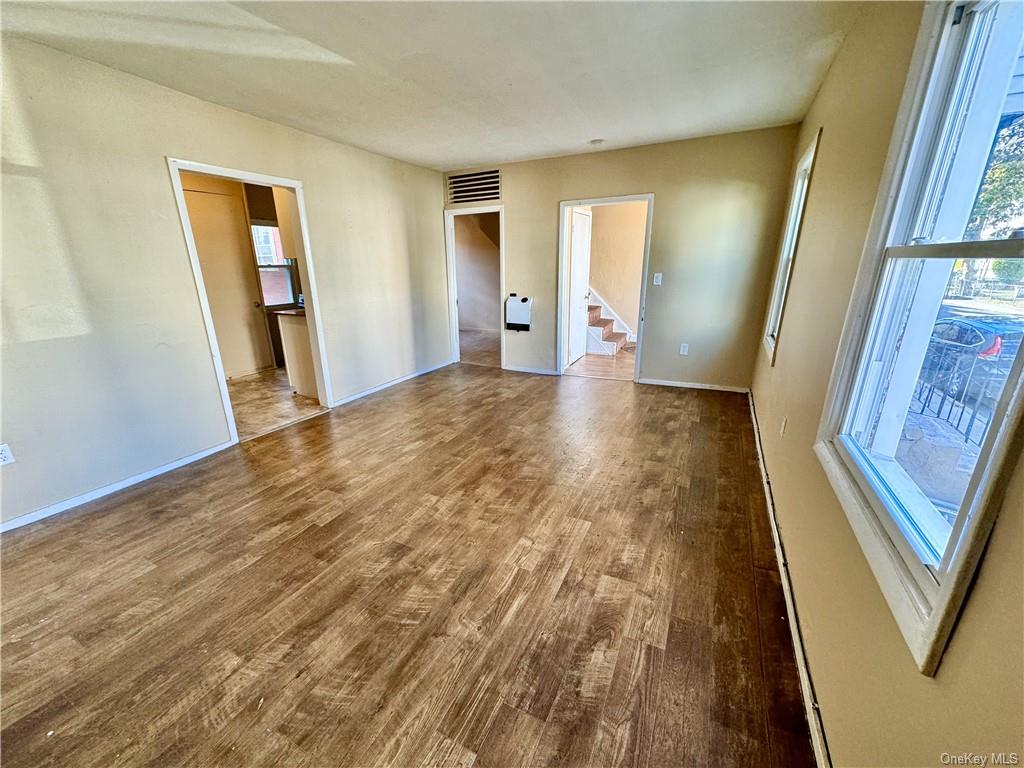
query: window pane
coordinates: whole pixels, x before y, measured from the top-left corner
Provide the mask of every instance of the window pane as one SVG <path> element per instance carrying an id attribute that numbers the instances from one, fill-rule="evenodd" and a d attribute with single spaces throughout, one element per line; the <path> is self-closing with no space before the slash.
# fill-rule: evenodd
<path id="1" fill-rule="evenodd" d="M 254 247 L 256 254 L 257 265 L 284 265 L 288 263 L 284 255 L 279 228 L 272 226 L 252 225 L 252 230 Z"/>
<path id="2" fill-rule="evenodd" d="M 295 304 L 290 268 L 286 267 L 260 267 L 259 272 L 262 293 L 265 306 L 273 306 Z"/>
<path id="3" fill-rule="evenodd" d="M 934 242 L 1006 239 L 1024 230 L 1024 47 L 1024 28 L 1019 7 L 1014 3 L 996 3 L 968 14 L 969 30 L 943 120 L 939 126 L 936 145 L 931 149 L 932 166 L 926 177 L 926 188 L 919 205 L 919 219 L 905 243 L 916 239 Z"/>
<path id="4" fill-rule="evenodd" d="M 941 559 L 999 400 L 1024 337 L 1024 259 L 902 259 L 890 261 L 866 361 L 853 408 L 844 428 L 879 478 L 900 502 L 897 521 L 927 562 L 935 564 Z"/>
<path id="5" fill-rule="evenodd" d="M 1024 236 L 1024 113 L 1024 105 L 1015 105 L 1022 108 L 1022 113 L 1004 115 L 1001 120 L 978 195 L 973 208 L 964 239 L 999 239 Z M 1024 74 L 1018 74 L 1014 81 L 1022 81 L 1016 100 L 1024 100 Z M 1024 69 L 1024 56 L 1018 59 L 1018 69 Z"/>

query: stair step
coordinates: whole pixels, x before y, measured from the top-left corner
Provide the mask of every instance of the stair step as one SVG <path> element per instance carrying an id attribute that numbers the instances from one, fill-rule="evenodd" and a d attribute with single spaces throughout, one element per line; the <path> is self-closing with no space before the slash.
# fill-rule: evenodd
<path id="1" fill-rule="evenodd" d="M 606 335 L 604 340 L 615 344 L 617 352 L 625 346 L 627 340 L 627 336 L 625 333 L 617 332 L 613 332 L 607 335 Z"/>
<path id="2" fill-rule="evenodd" d="M 592 324 L 601 318 L 601 307 L 594 305 L 588 305 L 588 324 Z"/>
<path id="3" fill-rule="evenodd" d="M 607 339 L 614 331 L 614 321 L 611 319 L 602 318 L 594 322 L 590 322 L 590 327 L 599 328 L 601 329 L 602 339 Z"/>

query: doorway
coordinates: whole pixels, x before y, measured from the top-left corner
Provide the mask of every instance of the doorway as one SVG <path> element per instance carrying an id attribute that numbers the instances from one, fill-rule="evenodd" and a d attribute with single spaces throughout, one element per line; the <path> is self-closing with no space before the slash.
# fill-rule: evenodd
<path id="1" fill-rule="evenodd" d="M 557 355 L 560 373 L 585 377 L 636 381 L 639 377 L 644 298 L 653 211 L 653 195 L 628 196 L 564 202 L 560 204 L 559 274 L 560 278 Z"/>
<path id="2" fill-rule="evenodd" d="M 327 372 L 300 182 L 170 159 L 169 166 L 232 441 L 245 441 L 324 412 L 329 406 Z"/>
<path id="3" fill-rule="evenodd" d="M 451 210 L 445 213 L 445 228 L 448 257 L 450 309 L 453 359 L 462 363 L 492 367 L 504 367 L 504 335 L 502 331 L 504 286 L 503 277 L 503 211 L 501 206 Z"/>

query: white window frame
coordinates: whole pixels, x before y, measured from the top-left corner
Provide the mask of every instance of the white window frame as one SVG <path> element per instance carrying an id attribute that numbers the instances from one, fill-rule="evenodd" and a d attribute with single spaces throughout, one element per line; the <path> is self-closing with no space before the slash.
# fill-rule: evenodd
<path id="1" fill-rule="evenodd" d="M 776 355 L 795 257 L 799 242 L 815 160 L 822 131 L 820 127 L 810 144 L 801 156 L 796 168 L 775 273 L 762 342 L 769 358 L 769 364 L 774 366 Z"/>
<path id="2" fill-rule="evenodd" d="M 950 130 L 945 105 L 967 26 L 953 23 L 958 15 L 992 6 L 988 3 L 949 4 L 927 2 L 908 75 L 827 394 L 815 450 L 921 673 L 935 675 L 1001 504 L 1011 463 L 1006 460 L 1020 451 L 1022 412 L 1024 408 L 1024 353 L 1018 356 L 997 407 L 965 496 L 965 500 L 940 562 L 928 564 L 902 535 L 892 512 L 894 498 L 875 470 L 865 465 L 849 438 L 841 434 L 854 397 L 861 358 L 868 343 L 876 297 L 883 289 L 883 269 L 890 258 L 909 254 L 922 259 L 955 257 L 1024 258 L 1024 241 L 1012 240 L 940 245 L 889 245 L 912 228 L 907 211 L 918 208 L 914 190 L 924 190 L 930 165 L 923 162 L 943 130 Z"/>

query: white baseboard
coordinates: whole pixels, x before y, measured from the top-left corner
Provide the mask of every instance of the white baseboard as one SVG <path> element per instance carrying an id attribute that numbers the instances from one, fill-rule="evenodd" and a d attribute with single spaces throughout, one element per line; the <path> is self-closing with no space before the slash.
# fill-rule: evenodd
<path id="1" fill-rule="evenodd" d="M 60 513 L 194 462 L 232 446 L 237 442 L 228 441 L 205 450 L 105 486 L 9 520 L 0 524 L 0 532 L 6 532 Z M 372 388 L 343 398 L 333 403 L 332 408 L 352 401 L 410 379 L 452 364 L 454 361 L 449 360 L 439 365 L 412 373 Z"/>
<path id="2" fill-rule="evenodd" d="M 545 369 L 539 369 L 506 365 L 503 370 L 525 373 L 556 376 L 560 375 L 557 371 Z"/>
<path id="3" fill-rule="evenodd" d="M 350 395 L 345 396 L 333 402 L 330 408 L 334 408 L 339 406 L 362 398 L 422 375 L 424 375 L 456 363 L 458 360 L 451 359 L 440 364 L 408 374 Z"/>
<path id="4" fill-rule="evenodd" d="M 662 386 L 721 391 L 741 393 L 749 395 L 750 391 L 749 388 L 736 387 L 730 386 L 668 380 L 640 378 L 637 383 Z"/>
<path id="5" fill-rule="evenodd" d="M 752 395 L 748 392 L 748 398 L 761 477 L 781 580 L 804 706 L 812 744 L 818 768 L 833 768 L 819 708 L 817 703 L 803 642 L 786 558 L 776 515 L 770 483 L 765 463 L 757 418 Z"/>
<path id="6" fill-rule="evenodd" d="M 228 441 L 169 463 L 51 505 L 0 523 L 0 532 L 6 532 L 52 516 L 142 482 L 199 460 L 232 446 L 236 442 Z"/>

